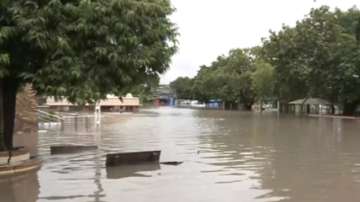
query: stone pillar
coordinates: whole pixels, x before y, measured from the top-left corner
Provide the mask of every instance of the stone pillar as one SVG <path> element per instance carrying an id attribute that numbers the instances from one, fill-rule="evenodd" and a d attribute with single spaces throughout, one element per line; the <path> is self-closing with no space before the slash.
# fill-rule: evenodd
<path id="1" fill-rule="evenodd" d="M 17 97 L 16 106 L 16 112 L 14 142 L 14 147 L 25 147 L 29 151 L 31 156 L 37 156 L 37 148 L 38 138 L 37 140 L 38 133 L 37 106 L 37 102 L 36 93 L 32 89 L 30 85 L 27 85 L 22 91 L 18 93 Z"/>

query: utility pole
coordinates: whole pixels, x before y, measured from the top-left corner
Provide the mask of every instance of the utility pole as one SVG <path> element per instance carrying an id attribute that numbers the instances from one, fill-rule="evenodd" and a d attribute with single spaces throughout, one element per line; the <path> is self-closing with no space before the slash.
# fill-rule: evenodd
<path id="1" fill-rule="evenodd" d="M 100 103 L 96 103 L 98 104 L 95 104 L 95 113 L 94 111 L 95 115 L 95 122 L 96 126 L 99 126 L 101 123 L 101 108 Z"/>

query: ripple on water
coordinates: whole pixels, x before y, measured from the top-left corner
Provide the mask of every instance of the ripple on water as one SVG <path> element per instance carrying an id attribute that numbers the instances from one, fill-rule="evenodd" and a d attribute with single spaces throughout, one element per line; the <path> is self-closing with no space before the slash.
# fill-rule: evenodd
<path id="1" fill-rule="evenodd" d="M 275 114 L 264 114 L 218 111 L 202 111 L 183 109 L 160 108 L 143 110 L 136 114 L 104 114 L 101 125 L 96 128 L 93 116 L 67 117 L 63 125 L 44 125 L 39 134 L 39 154 L 45 163 L 40 171 L 31 175 L 3 180 L 0 177 L 0 201 L 12 202 L 59 201 L 125 201 L 138 202 L 151 201 L 166 202 L 170 201 L 209 202 L 225 201 L 230 202 L 245 201 L 268 202 L 272 201 L 317 202 L 355 201 L 360 198 L 360 137 L 358 133 L 360 125 L 353 122 L 344 122 L 340 120 L 322 119 L 288 116 L 279 116 Z M 105 153 L 162 149 L 161 161 L 185 161 L 180 166 L 161 165 L 141 165 L 116 168 L 105 168 Z M 52 144 L 74 144 L 99 145 L 98 151 L 67 155 L 51 156 L 48 149 Z"/>

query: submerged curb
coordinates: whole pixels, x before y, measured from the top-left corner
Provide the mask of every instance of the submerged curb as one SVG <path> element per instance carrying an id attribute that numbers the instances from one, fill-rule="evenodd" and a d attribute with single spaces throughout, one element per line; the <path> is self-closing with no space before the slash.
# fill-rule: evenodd
<path id="1" fill-rule="evenodd" d="M 0 165 L 0 177 L 3 176 L 18 174 L 19 174 L 35 170 L 39 169 L 41 166 L 42 161 L 35 159 L 31 159 L 25 161 L 7 165 Z"/>
<path id="2" fill-rule="evenodd" d="M 13 151 L 11 151 L 11 156 L 12 154 L 11 161 L 12 163 L 16 163 L 25 161 L 30 159 L 30 155 L 28 151 L 27 150 L 23 148 L 20 148 Z M 7 164 L 9 157 L 9 151 L 1 151 L 0 154 L 0 166 L 3 165 Z"/>
<path id="3" fill-rule="evenodd" d="M 334 115 L 322 115 L 310 114 L 307 116 L 315 118 L 325 118 L 340 119 L 355 120 L 360 120 L 360 118 L 359 117 L 351 116 Z"/>

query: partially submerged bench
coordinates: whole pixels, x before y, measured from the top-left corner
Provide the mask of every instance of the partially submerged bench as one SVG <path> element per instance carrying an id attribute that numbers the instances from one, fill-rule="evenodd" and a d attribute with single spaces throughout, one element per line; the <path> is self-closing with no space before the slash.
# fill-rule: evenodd
<path id="1" fill-rule="evenodd" d="M 52 146 L 50 147 L 50 151 L 51 155 L 66 154 L 70 154 L 82 152 L 86 151 L 95 150 L 99 148 L 97 146 L 89 145 L 91 146 L 77 145 L 55 145 L 57 146 Z"/>
<path id="2" fill-rule="evenodd" d="M 153 163 L 159 163 L 159 162 L 161 151 L 145 151 L 143 152 L 139 152 L 119 153 L 107 154 L 106 157 L 106 166 L 110 166 L 129 165 L 134 164 Z"/>

